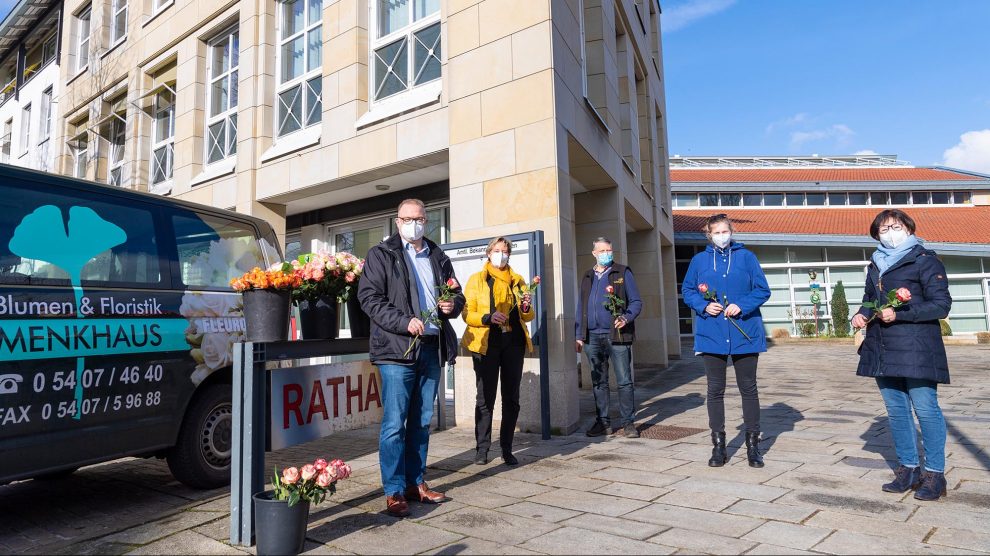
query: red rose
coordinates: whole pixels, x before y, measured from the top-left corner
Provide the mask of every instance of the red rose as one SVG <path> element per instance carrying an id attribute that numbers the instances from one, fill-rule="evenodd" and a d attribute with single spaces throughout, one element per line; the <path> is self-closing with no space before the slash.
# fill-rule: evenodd
<path id="1" fill-rule="evenodd" d="M 446 285 L 450 288 L 455 288 L 459 286 L 457 282 L 454 278 L 450 278 L 446 281 Z"/>
<path id="2" fill-rule="evenodd" d="M 901 287 L 896 292 L 896 299 L 903 303 L 910 301 L 911 297 L 911 292 L 907 288 Z"/>
<path id="3" fill-rule="evenodd" d="M 700 293 L 707 293 L 709 289 L 708 285 L 706 283 L 702 283 L 698 285 L 698 289 Z"/>
<path id="4" fill-rule="evenodd" d="M 313 465 L 317 470 L 321 471 L 327 468 L 328 464 L 328 462 L 324 459 L 320 458 L 316 460 L 315 461 Z"/>
<path id="5" fill-rule="evenodd" d="M 532 280 L 532 284 L 535 285 L 539 285 L 541 281 L 541 280 L 540 276 L 534 276 Z"/>
<path id="6" fill-rule="evenodd" d="M 615 293 L 614 292 L 614 288 L 612 285 L 608 285 L 605 289 L 606 293 L 611 294 Z"/>

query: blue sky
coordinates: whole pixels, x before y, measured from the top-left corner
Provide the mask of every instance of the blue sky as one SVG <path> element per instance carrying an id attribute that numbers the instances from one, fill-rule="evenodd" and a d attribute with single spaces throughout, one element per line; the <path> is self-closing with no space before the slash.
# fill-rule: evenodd
<path id="1" fill-rule="evenodd" d="M 894 2 L 851 0 L 672 0 L 661 2 L 670 153 L 684 156 L 723 155 L 851 154 L 862 151 L 892 154 L 918 165 L 942 164 L 990 173 L 990 48 L 985 39 L 990 18 L 990 2 L 979 0 L 901 0 Z"/>

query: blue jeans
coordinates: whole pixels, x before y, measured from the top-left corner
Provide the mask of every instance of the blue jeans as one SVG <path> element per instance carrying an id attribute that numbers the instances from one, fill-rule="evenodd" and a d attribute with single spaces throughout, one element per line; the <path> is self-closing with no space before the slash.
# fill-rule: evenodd
<path id="1" fill-rule="evenodd" d="M 610 426 L 609 406 L 610 402 L 609 375 L 609 360 L 614 365 L 618 392 L 621 426 L 633 423 L 635 415 L 634 390 L 631 365 L 631 346 L 612 344 L 609 334 L 591 334 L 583 349 L 591 365 L 591 376 L 598 420 L 605 426 Z"/>
<path id="2" fill-rule="evenodd" d="M 407 486 L 415 486 L 423 482 L 428 450 L 430 426 L 432 419 L 441 369 L 437 345 L 425 345 L 420 350 L 417 362 L 412 365 L 385 364 L 378 366 L 382 379 L 383 419 L 381 423 L 379 457 L 383 488 L 387 496 L 404 493 Z"/>
<path id="3" fill-rule="evenodd" d="M 912 414 L 912 407 L 920 425 L 925 455 L 925 470 L 941 473 L 945 470 L 945 462 L 946 425 L 937 398 L 937 383 L 929 380 L 894 377 L 876 377 L 885 404 L 896 453 L 900 464 L 909 467 L 917 467 L 919 463 L 919 454 L 917 444 L 917 435 Z"/>

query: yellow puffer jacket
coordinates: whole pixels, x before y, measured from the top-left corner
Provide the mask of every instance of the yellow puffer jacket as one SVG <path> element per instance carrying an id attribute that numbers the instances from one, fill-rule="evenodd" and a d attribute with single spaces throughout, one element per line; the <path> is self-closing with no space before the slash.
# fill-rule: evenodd
<path id="1" fill-rule="evenodd" d="M 487 351 L 489 332 L 489 326 L 482 323 L 482 317 L 492 312 L 490 290 L 488 283 L 489 274 L 487 270 L 483 270 L 472 275 L 463 291 L 466 301 L 462 316 L 467 326 L 462 338 L 461 345 L 470 352 L 484 355 Z M 525 285 L 525 280 L 519 275 L 509 269 L 511 276 L 511 289 L 515 296 L 518 292 L 520 287 Z M 528 312 L 524 313 L 520 310 L 520 318 L 525 324 L 535 319 L 535 311 L 531 303 Z M 527 346 L 527 352 L 531 353 L 533 349 L 528 326 L 522 326 Z M 521 296 L 517 296 L 517 303 Z"/>

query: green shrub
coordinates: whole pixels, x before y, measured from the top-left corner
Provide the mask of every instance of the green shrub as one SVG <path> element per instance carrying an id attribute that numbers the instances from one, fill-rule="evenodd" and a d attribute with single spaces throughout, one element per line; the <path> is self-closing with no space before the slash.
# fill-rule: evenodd
<path id="1" fill-rule="evenodd" d="M 952 335 L 952 330 L 947 320 L 941 318 L 940 322 L 941 334 L 944 337 Z"/>
<path id="2" fill-rule="evenodd" d="M 817 332 L 817 328 L 815 322 L 801 322 L 800 327 L 801 337 L 811 337 L 816 336 Z"/>
<path id="3" fill-rule="evenodd" d="M 848 337 L 850 331 L 849 314 L 849 309 L 842 281 L 838 281 L 832 293 L 832 318 L 834 329 L 834 336 L 841 338 Z"/>

